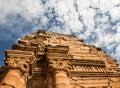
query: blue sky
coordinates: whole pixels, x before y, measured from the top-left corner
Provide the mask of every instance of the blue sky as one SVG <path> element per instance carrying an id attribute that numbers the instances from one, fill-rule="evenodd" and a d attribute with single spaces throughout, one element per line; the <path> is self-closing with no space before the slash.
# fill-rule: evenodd
<path id="1" fill-rule="evenodd" d="M 43 29 L 47 31 L 56 32 L 66 34 L 74 35 L 79 38 L 84 40 L 87 44 L 92 44 L 98 47 L 100 47 L 108 54 L 117 60 L 117 61 L 120 65 L 120 0 L 0 0 L 0 13 L 1 11 L 0 18 L 0 65 L 4 65 L 3 61 L 4 57 L 4 51 L 7 49 L 11 49 L 12 45 L 12 44 L 17 43 L 17 39 L 21 37 L 23 37 L 27 34 L 33 33 L 37 31 L 39 29 Z"/>

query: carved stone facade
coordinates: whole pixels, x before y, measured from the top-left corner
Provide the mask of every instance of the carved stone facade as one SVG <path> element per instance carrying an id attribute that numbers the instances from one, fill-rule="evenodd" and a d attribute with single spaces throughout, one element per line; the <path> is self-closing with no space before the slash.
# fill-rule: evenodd
<path id="1" fill-rule="evenodd" d="M 6 50 L 5 55 L 5 66 L 1 67 L 0 68 L 0 88 L 120 88 L 120 70 L 114 59 L 104 53 L 101 49 L 91 45 L 87 45 L 81 40 L 76 38 L 76 37 L 68 35 L 55 33 L 47 33 L 43 30 L 40 30 L 36 33 L 28 35 L 23 38 L 18 39 L 18 44 L 14 44 L 12 47 L 12 50 Z"/>

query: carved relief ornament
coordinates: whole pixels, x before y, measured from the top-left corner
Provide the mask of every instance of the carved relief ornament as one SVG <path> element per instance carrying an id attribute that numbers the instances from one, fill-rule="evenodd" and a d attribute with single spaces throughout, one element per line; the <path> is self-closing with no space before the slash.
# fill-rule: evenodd
<path id="1" fill-rule="evenodd" d="M 8 68 L 11 69 L 18 69 L 23 72 L 29 72 L 29 61 L 20 59 L 12 59 L 8 58 L 5 60 L 5 64 L 6 63 Z"/>
<path id="2" fill-rule="evenodd" d="M 57 60 L 50 60 L 49 63 L 49 71 L 55 72 L 58 71 L 63 71 L 68 72 L 70 67 L 69 61 L 65 61 L 59 60 L 55 61 Z"/>

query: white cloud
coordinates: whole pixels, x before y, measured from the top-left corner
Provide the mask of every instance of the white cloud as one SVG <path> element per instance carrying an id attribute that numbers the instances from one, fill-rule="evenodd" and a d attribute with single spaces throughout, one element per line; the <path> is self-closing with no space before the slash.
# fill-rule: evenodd
<path id="1" fill-rule="evenodd" d="M 120 17 L 120 5 L 119 7 L 115 7 L 110 10 L 110 14 L 112 18 L 112 20 L 113 22 L 118 20 Z"/>
<path id="2" fill-rule="evenodd" d="M 47 29 L 47 31 L 52 31 L 67 34 L 76 34 L 76 36 L 82 39 L 86 40 L 87 43 L 95 44 L 97 46 L 102 47 L 106 47 L 106 52 L 110 53 L 108 52 L 114 48 L 116 52 L 111 51 L 110 54 L 114 57 L 120 58 L 119 52 L 120 42 L 120 0 L 47 0 L 43 2 L 43 0 L 0 0 L 0 13 L 1 11 L 0 18 L 0 26 L 2 30 L 0 36 L 0 40 L 4 38 L 5 39 L 10 39 L 14 38 L 16 33 L 19 35 L 23 36 L 27 33 L 35 32 L 37 29 L 42 28 Z M 6 35 L 5 37 L 2 35 Z M 6 30 L 6 32 L 4 31 L 3 30 Z"/>
<path id="3" fill-rule="evenodd" d="M 44 13 L 45 8 L 43 6 L 40 0 L 19 0 L 21 1 L 17 0 L 18 1 L 14 0 L 10 1 L 6 0 L 1 0 L 0 3 L 0 9 L 1 15 L 0 16 L 0 20 L 2 20 L 1 23 L 2 21 L 5 22 L 6 20 L 6 16 L 10 15 L 11 14 L 17 14 L 21 15 L 24 19 L 28 21 L 32 21 L 32 19 L 39 18 L 40 15 L 41 17 Z"/>
<path id="4" fill-rule="evenodd" d="M 116 51 L 116 56 L 119 57 L 120 53 L 120 45 L 119 45 L 116 50 L 115 53 Z"/>

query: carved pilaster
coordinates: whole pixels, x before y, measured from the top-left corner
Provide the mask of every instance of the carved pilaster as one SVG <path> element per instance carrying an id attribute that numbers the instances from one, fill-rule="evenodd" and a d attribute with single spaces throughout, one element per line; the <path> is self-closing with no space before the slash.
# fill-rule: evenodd
<path id="1" fill-rule="evenodd" d="M 53 72 L 54 78 L 53 76 L 54 84 L 55 88 L 72 88 L 70 84 L 68 75 L 69 65 L 69 61 L 63 61 L 59 60 L 55 61 L 56 60 L 53 60 L 49 61 L 49 71 L 52 72 Z"/>

